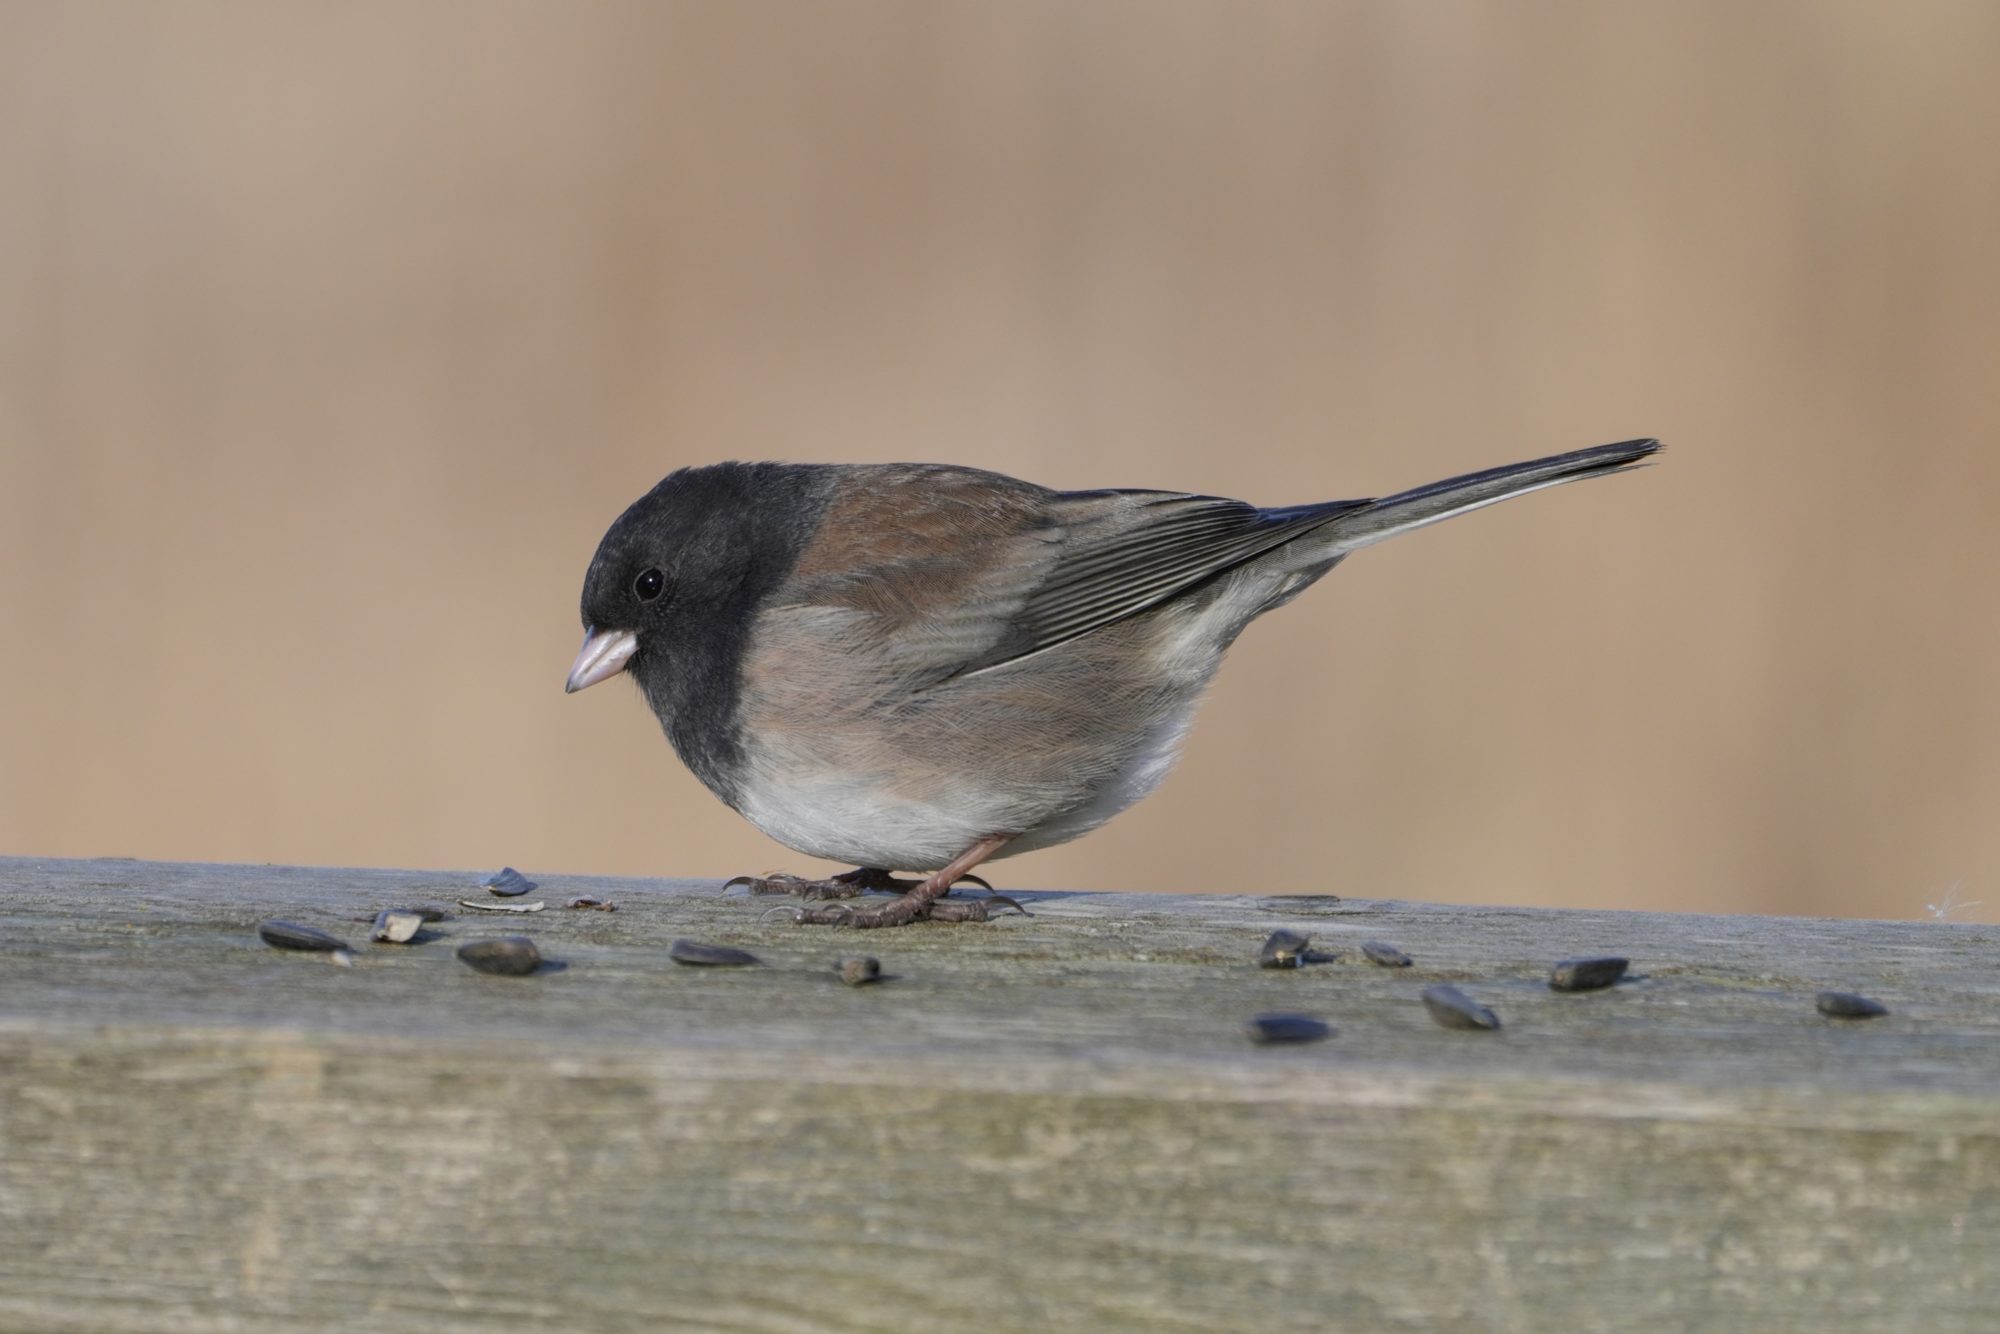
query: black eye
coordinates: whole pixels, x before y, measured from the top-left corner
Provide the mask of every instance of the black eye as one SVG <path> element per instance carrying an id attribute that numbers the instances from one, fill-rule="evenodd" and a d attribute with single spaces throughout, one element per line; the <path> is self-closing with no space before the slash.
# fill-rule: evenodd
<path id="1" fill-rule="evenodd" d="M 636 579 L 633 586 L 636 596 L 642 601 L 650 602 L 658 598 L 664 589 L 664 576 L 659 568 L 649 568 L 640 574 Z"/>

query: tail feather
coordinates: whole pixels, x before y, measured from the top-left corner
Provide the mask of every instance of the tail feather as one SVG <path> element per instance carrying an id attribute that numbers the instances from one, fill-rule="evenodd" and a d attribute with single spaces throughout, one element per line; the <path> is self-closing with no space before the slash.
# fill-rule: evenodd
<path id="1" fill-rule="evenodd" d="M 1662 449 L 1657 439 L 1640 439 L 1585 449 L 1541 459 L 1474 472 L 1378 499 L 1337 515 L 1319 530 L 1316 544 L 1340 555 L 1398 534 L 1519 495 L 1584 478 L 1624 471 Z"/>

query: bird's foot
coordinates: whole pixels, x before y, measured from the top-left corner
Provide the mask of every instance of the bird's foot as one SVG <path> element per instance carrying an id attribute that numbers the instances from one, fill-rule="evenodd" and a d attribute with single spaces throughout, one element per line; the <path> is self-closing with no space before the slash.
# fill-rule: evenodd
<path id="1" fill-rule="evenodd" d="M 732 878 L 723 885 L 724 893 L 739 886 L 746 886 L 752 895 L 786 895 L 800 898 L 821 900 L 859 897 L 872 886 L 855 877 L 854 873 L 817 880 L 776 872 L 759 877 L 746 875 Z"/>
<path id="2" fill-rule="evenodd" d="M 864 868 L 834 880 L 902 890 L 898 898 L 865 911 L 848 904 L 793 908 L 792 919 L 797 924 L 830 925 L 866 928 L 901 926 L 920 920 L 958 922 L 990 920 L 995 907 L 1010 907 L 1028 916 L 1026 908 L 1014 900 L 993 893 L 984 880 L 969 874 L 971 868 L 999 849 L 1008 840 L 1006 835 L 992 835 L 982 839 L 948 865 L 916 883 L 897 881 L 885 872 Z M 981 900 L 941 902 L 955 884 L 970 880 L 987 890 L 988 896 Z"/>
<path id="3" fill-rule="evenodd" d="M 1003 909 L 1011 909 L 1025 916 L 1032 915 L 1020 902 L 1005 895 L 991 894 L 981 899 L 952 901 L 921 900 L 912 892 L 875 908 L 861 909 L 845 904 L 792 909 L 792 920 L 797 924 L 845 926 L 859 929 L 900 926 L 921 920 L 951 923 L 989 921 Z"/>
<path id="4" fill-rule="evenodd" d="M 883 869 L 863 867 L 818 881 L 775 871 L 762 877 L 738 876 L 724 883 L 724 891 L 745 885 L 752 895 L 784 895 L 809 900 L 841 900 L 855 898 L 869 892 L 905 894 L 918 889 L 926 881 L 900 878 Z M 971 883 L 992 894 L 992 886 L 981 877 L 968 873 L 959 876 L 952 885 Z M 952 889 L 946 888 L 942 893 L 948 895 Z"/>

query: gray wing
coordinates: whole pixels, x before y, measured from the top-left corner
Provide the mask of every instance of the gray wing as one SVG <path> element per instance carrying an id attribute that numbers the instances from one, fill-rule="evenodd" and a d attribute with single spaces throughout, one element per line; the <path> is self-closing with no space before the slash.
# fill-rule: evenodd
<path id="1" fill-rule="evenodd" d="M 966 663 L 960 674 L 991 668 L 1078 637 L 1157 606 L 1223 572 L 1280 547 L 1337 516 L 1369 504 L 1362 499 L 1267 511 L 1231 499 L 1163 492 L 1107 491 L 1060 493 L 1050 498 L 1049 527 L 1061 536 L 1052 564 L 1006 619 L 1004 629 L 989 649 Z"/>

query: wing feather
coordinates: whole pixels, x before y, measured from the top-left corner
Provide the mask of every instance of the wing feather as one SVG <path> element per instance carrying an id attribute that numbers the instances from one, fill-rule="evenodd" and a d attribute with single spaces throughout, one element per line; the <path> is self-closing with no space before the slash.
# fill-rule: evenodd
<path id="1" fill-rule="evenodd" d="M 1008 630 L 988 653 L 966 665 L 965 672 L 988 669 L 1080 636 L 1159 605 L 1217 575 L 1276 548 L 1367 501 L 1344 501 L 1280 510 L 1263 510 L 1239 501 L 1207 496 L 1149 492 L 1061 492 L 1053 498 L 1051 519 L 1065 536 L 1059 557 L 1010 620 Z"/>

